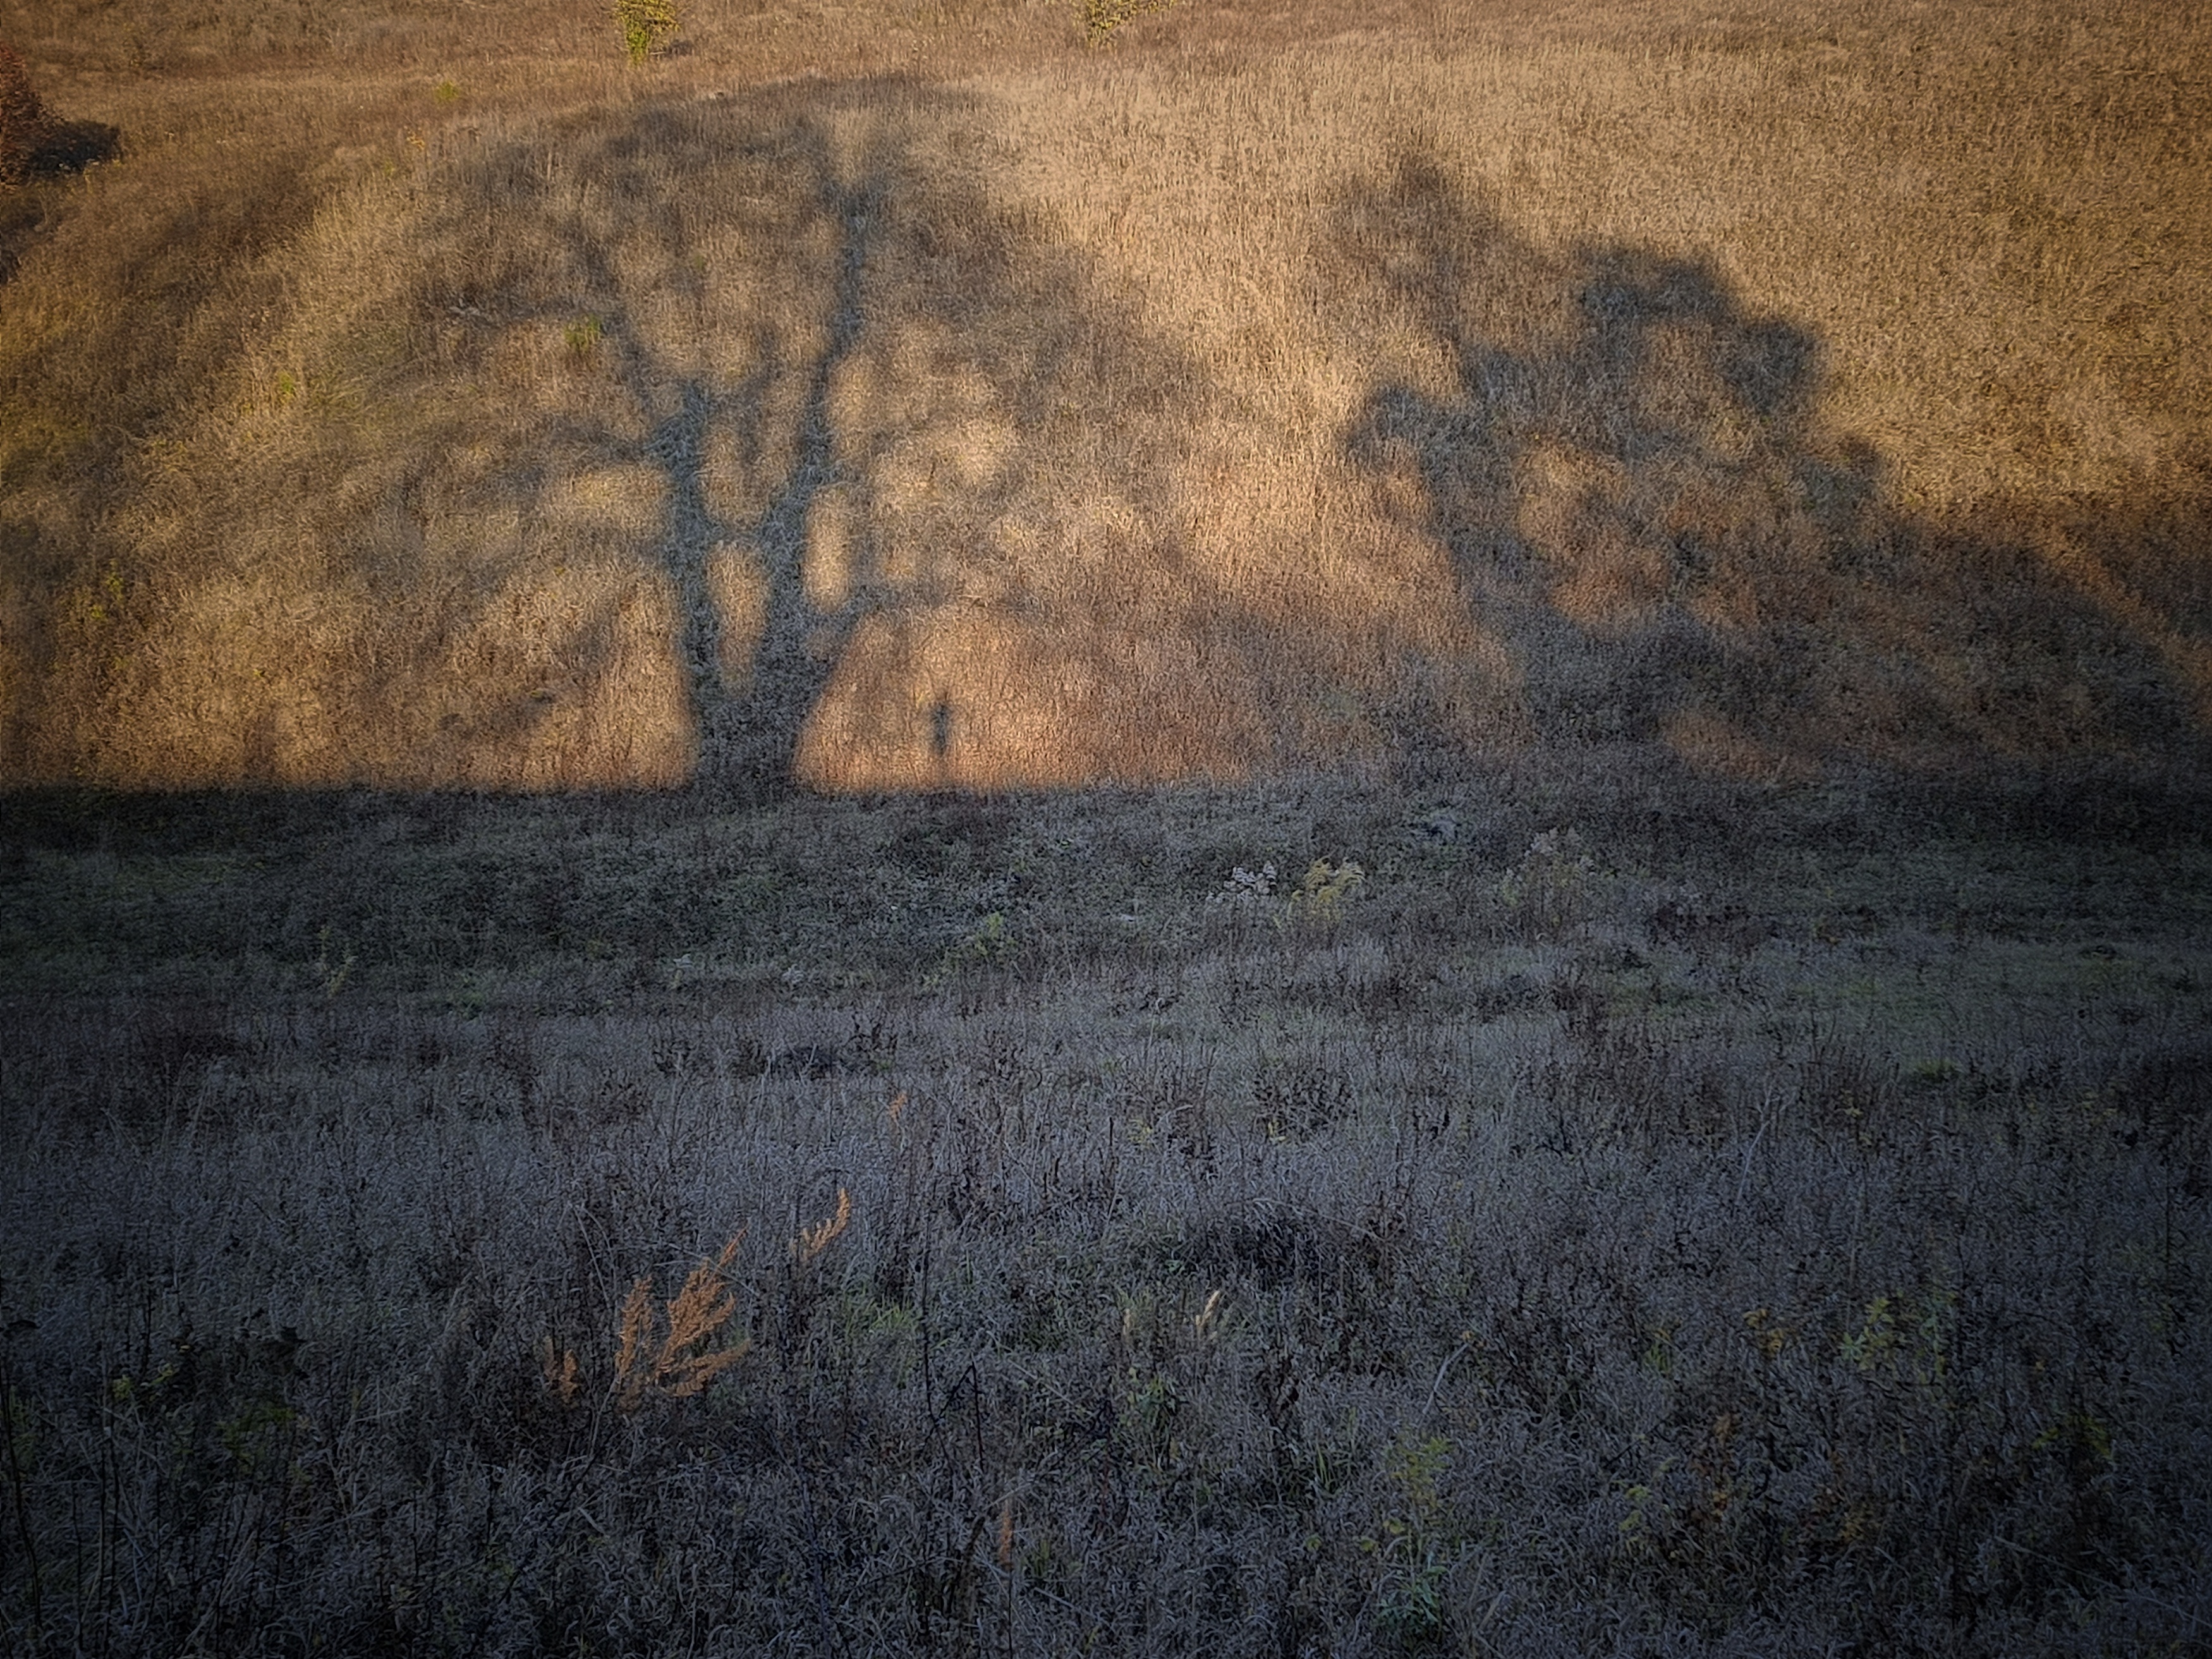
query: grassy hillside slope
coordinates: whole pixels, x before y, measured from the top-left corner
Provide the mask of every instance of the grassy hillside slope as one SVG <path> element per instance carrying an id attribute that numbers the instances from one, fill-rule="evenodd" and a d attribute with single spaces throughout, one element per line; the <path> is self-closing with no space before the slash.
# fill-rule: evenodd
<path id="1" fill-rule="evenodd" d="M 1846 757 L 1922 768 L 2200 749 L 2212 688 L 2206 597 L 2207 55 L 2190 19 L 2106 9 L 1747 9 L 1741 17 L 1469 8 L 1343 29 L 1327 12 L 1149 17 L 1091 52 L 1051 9 L 827 14 L 795 45 L 786 15 L 699 5 L 677 55 L 630 70 L 595 7 L 498 15 L 252 8 L 149 29 L 94 8 L 26 30 L 58 103 L 119 126 L 124 159 L 46 191 L 12 260 L 4 387 L 6 763 L 18 778 L 156 784 L 629 786 L 785 777 L 837 789 L 1146 781 L 1597 742 L 1659 743 L 1716 771 L 1789 776 Z"/>
<path id="2" fill-rule="evenodd" d="M 1177 5 L 1085 46 L 1072 5 L 692 3 L 672 51 L 633 69 L 597 3 L 0 0 L 42 99 L 117 155 L 0 194 L 0 1648 L 26 1654 L 2096 1655 L 2199 1651 L 2212 1632 L 2212 677 L 2206 365 L 2212 62 L 2201 9 L 2078 5 Z"/>

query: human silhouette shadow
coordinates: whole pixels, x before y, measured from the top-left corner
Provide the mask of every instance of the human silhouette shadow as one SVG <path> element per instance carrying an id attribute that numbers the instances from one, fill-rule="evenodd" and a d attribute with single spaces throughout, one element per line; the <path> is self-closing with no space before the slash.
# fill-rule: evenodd
<path id="1" fill-rule="evenodd" d="M 1049 242 L 931 160 L 916 127 L 957 112 L 957 94 L 891 99 L 877 85 L 852 98 L 763 106 L 647 106 L 568 135 L 555 181 L 526 142 L 471 161 L 453 189 L 437 306 L 508 335 L 558 316 L 585 317 L 568 406 L 547 416 L 538 456 L 510 459 L 489 488 L 522 495 L 526 520 L 546 518 L 580 474 L 652 478 L 657 514 L 650 568 L 671 594 L 690 785 L 748 794 L 801 787 L 930 788 L 1172 775 L 1248 764 L 1281 746 L 1261 666 L 1300 656 L 1225 595 L 1209 604 L 1175 528 L 1179 483 L 1173 434 L 1140 418 L 1147 399 L 1204 400 L 1201 377 L 1101 286 L 1079 255 Z M 609 585 L 561 641 L 574 683 L 601 689 L 620 659 L 620 598 Z M 491 755 L 527 750 L 550 712 L 512 695 L 471 708 L 453 749 Z M 530 225 L 537 263 L 484 283 L 468 227 L 501 220 Z M 488 614 L 544 576 L 526 550 L 507 562 L 478 552 L 477 611 Z M 398 709 L 439 668 L 421 653 L 390 652 L 376 700 Z M 708 248 L 720 241 L 764 302 L 717 309 Z M 1115 574 L 1103 589 L 1065 580 L 1081 560 Z M 1094 456 L 1079 487 L 1071 485 L 1070 448 Z"/>

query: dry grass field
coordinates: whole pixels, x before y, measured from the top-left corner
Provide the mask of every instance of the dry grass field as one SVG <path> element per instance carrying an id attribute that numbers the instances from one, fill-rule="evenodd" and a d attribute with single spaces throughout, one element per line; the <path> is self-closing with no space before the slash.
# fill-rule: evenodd
<path id="1" fill-rule="evenodd" d="M 2212 1643 L 2212 15 L 2198 5 L 1294 3 L 690 0 L 664 48 L 634 64 L 600 0 L 0 0 L 0 1646 L 38 1654 L 2181 1655 Z"/>
<path id="2" fill-rule="evenodd" d="M 57 109 L 123 131 L 122 155 L 15 208 L 0 371 L 7 586 L 0 627 L 6 768 L 16 779 L 148 786 L 631 787 L 785 776 L 831 790 L 1151 781 L 1591 743 L 1660 743 L 1711 771 L 1790 777 L 1845 758 L 1922 769 L 2200 748 L 2212 697 L 2206 374 L 2212 239 L 2203 21 L 2161 9 L 1752 8 L 1730 22 L 1683 12 L 1441 8 L 1437 18 L 1148 16 L 1088 52 L 1060 9 L 694 9 L 678 52 L 631 69 L 598 6 L 38 8 L 11 20 Z"/>

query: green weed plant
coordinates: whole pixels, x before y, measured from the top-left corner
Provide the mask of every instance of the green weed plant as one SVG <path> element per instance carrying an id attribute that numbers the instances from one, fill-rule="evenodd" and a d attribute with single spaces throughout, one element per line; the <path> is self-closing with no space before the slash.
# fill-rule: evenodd
<path id="1" fill-rule="evenodd" d="M 1085 46 L 1094 48 L 1102 45 L 1122 25 L 1141 16 L 1164 12 L 1171 7 L 1175 0 L 1083 0 L 1079 14 Z"/>
<path id="2" fill-rule="evenodd" d="M 623 42 L 624 51 L 633 64 L 642 64 L 647 58 L 665 50 L 681 26 L 681 11 L 675 0 L 616 0 L 612 13 Z"/>

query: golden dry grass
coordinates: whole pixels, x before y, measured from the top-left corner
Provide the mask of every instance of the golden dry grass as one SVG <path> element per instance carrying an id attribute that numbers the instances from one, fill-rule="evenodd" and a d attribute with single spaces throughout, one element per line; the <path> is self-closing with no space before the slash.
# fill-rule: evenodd
<path id="1" fill-rule="evenodd" d="M 41 30 L 1 12 L 56 109 L 122 126 L 129 160 L 51 192 L 0 296 L 0 542 L 8 774 L 145 786 L 369 783 L 539 789 L 782 778 L 837 790 L 1143 781 L 1586 743 L 1662 743 L 1720 772 L 1791 777 L 1846 757 L 1917 768 L 2197 749 L 2212 717 L 2212 462 L 2203 370 L 2212 279 L 2205 20 L 2150 7 L 1744 7 L 1722 22 L 1686 9 L 1295 10 L 1256 25 L 1186 6 L 1084 49 L 1073 11 L 1040 6 L 696 14 L 673 56 L 632 72 L 597 7 L 537 7 L 492 40 L 465 15 L 400 6 L 341 23 L 304 0 L 130 29 L 91 9 Z"/>

